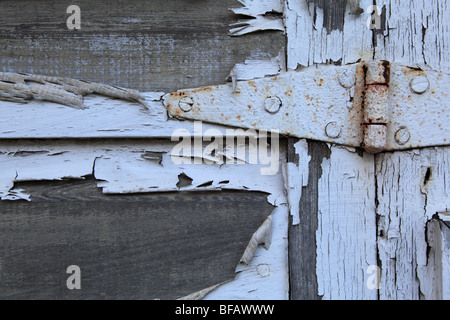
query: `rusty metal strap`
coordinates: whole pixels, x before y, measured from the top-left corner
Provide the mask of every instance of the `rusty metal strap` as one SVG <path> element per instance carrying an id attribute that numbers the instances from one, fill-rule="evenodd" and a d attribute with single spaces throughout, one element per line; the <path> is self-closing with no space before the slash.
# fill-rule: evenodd
<path id="1" fill-rule="evenodd" d="M 373 62 L 341 66 L 326 66 L 284 73 L 278 76 L 250 81 L 238 81 L 235 85 L 231 84 L 183 90 L 168 94 L 163 97 L 164 103 L 171 116 L 182 118 L 209 122 L 250 129 L 276 130 L 285 135 L 328 142 L 353 147 L 364 147 L 367 152 L 374 153 L 383 151 L 400 150 L 423 147 L 449 145 L 450 137 L 450 113 L 448 109 L 449 75 L 431 71 L 425 71 L 384 61 Z"/>

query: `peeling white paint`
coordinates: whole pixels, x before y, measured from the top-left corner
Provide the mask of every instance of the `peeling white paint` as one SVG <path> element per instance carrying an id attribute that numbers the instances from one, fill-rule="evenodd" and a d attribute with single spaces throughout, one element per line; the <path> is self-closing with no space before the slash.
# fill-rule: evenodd
<path id="1" fill-rule="evenodd" d="M 286 0 L 284 11 L 288 45 L 287 52 L 288 59 L 287 63 L 288 69 L 294 70 L 301 66 L 306 66 L 340 61 L 344 64 L 354 63 L 359 60 L 368 61 L 375 59 L 422 67 L 427 66 L 435 70 L 448 73 L 450 69 L 450 60 L 449 55 L 445 53 L 450 42 L 449 23 L 449 8 L 448 1 L 424 0 L 411 2 L 384 0 L 376 1 L 376 5 L 386 18 L 380 29 L 371 30 L 365 25 L 370 16 L 369 10 L 359 15 L 354 14 L 352 6 L 347 6 L 342 26 L 338 29 L 328 31 L 324 26 L 324 10 L 316 7 L 316 13 L 312 12 L 306 1 L 300 1 Z M 360 0 L 360 7 L 365 10 L 375 4 L 372 0 Z"/>
<path id="2" fill-rule="evenodd" d="M 256 250 L 259 245 L 263 245 L 266 250 L 270 248 L 272 233 L 272 218 L 269 216 L 266 220 L 260 227 L 252 236 L 248 245 L 245 251 L 240 260 L 244 264 L 248 265 L 252 258 Z"/>
<path id="3" fill-rule="evenodd" d="M 180 298 L 176 300 L 200 300 L 204 298 L 207 294 L 214 290 L 218 287 L 224 283 L 220 283 L 222 284 L 217 284 L 207 288 L 188 295 Z"/>
<path id="4" fill-rule="evenodd" d="M 0 99 L 8 101 L 19 102 L 23 103 L 31 99 L 38 99 L 45 100 L 80 109 L 84 109 L 83 102 L 83 96 L 88 94 L 95 93 L 114 98 L 139 101 L 144 100 L 138 90 L 126 89 L 103 84 L 89 82 L 60 77 L 55 77 L 30 74 L 24 74 L 0 72 Z"/>
<path id="5" fill-rule="evenodd" d="M 243 63 L 239 64 L 236 64 L 227 79 L 235 81 L 236 80 L 251 80 L 268 76 L 274 76 L 280 74 L 280 73 L 284 67 L 284 59 L 281 54 L 276 57 L 271 59 L 263 60 L 247 60 Z"/>
<path id="6" fill-rule="evenodd" d="M 20 104 L 0 100 L 0 138 L 6 139 L 47 138 L 169 138 L 176 129 L 183 128 L 194 133 L 193 122 L 188 121 L 182 122 L 168 118 L 167 109 L 163 106 L 161 98 L 164 93 L 158 92 L 147 92 L 143 94 L 145 107 L 138 103 L 121 100 L 114 100 L 106 97 L 91 95 L 84 97 L 83 105 L 85 106 L 85 110 L 66 107 L 58 104 L 44 101 L 31 101 L 26 104 Z M 225 135 L 226 126 L 217 125 L 213 126 L 204 122 L 203 127 L 204 131 L 203 136 L 210 129 L 218 129 Z"/>
<path id="7" fill-rule="evenodd" d="M 282 173 L 271 176 L 260 175 L 261 165 L 241 164 L 232 165 L 206 164 L 175 165 L 171 160 L 170 153 L 175 143 L 169 141 L 153 140 L 148 141 L 130 140 L 119 140 L 113 141 L 91 140 L 88 144 L 78 141 L 32 141 L 22 140 L 14 142 L 3 140 L 0 147 L 0 196 L 11 201 L 20 193 L 26 194 L 26 190 L 20 191 L 14 188 L 14 183 L 24 181 L 75 179 L 82 179 L 86 176 L 93 175 L 103 193 L 123 194 L 131 193 L 175 191 L 239 190 L 266 192 L 270 203 L 277 206 L 268 220 L 256 231 L 243 255 L 244 264 L 237 266 L 237 276 L 235 280 L 217 287 L 199 292 L 187 298 L 200 298 L 209 292 L 208 296 L 227 295 L 232 298 L 236 295 L 235 288 L 242 285 L 242 276 L 253 289 L 249 292 L 240 291 L 239 295 L 251 299 L 288 299 L 287 225 L 288 221 Z M 181 187 L 177 186 L 180 173 L 192 179 L 191 185 Z M 260 264 L 268 265 L 271 275 L 259 276 L 256 267 Z M 285 163 L 284 152 L 282 149 L 280 162 Z M 19 152 L 23 156 L 13 156 Z M 259 246 L 264 243 L 265 248 Z"/>
<path id="8" fill-rule="evenodd" d="M 288 218 L 289 212 L 286 204 L 280 204 L 273 212 L 271 216 L 272 220 L 272 235 L 270 248 L 266 249 L 261 246 L 257 247 L 253 256 L 248 265 L 242 263 L 238 265 L 236 270 L 237 274 L 234 280 L 220 286 L 205 296 L 204 300 L 285 300 L 289 299 L 289 276 L 287 242 Z M 261 266 L 264 266 L 264 274 L 261 273 Z"/>
<path id="9" fill-rule="evenodd" d="M 296 144 L 294 145 L 295 151 L 299 158 L 298 164 L 292 163 L 287 163 L 286 170 L 286 178 L 285 176 L 287 195 L 290 213 L 292 217 L 292 224 L 295 225 L 301 224 L 299 212 L 300 209 L 299 206 L 302 194 L 302 188 L 308 186 L 309 165 L 311 158 L 308 154 L 308 144 L 306 140 L 301 140 Z"/>
<path id="10" fill-rule="evenodd" d="M 342 64 L 347 64 L 354 63 L 361 59 L 364 60 L 371 60 L 373 55 L 372 42 L 372 31 L 366 27 L 367 15 L 356 15 L 352 14 L 352 8 L 348 6 L 345 13 L 344 23 L 341 30 L 336 29 L 328 32 L 324 26 L 324 16 L 323 9 L 317 8 L 315 16 L 305 0 L 300 1 L 286 0 L 284 10 L 287 39 L 287 67 L 291 70 L 295 70 L 300 66 L 304 67 L 319 64 L 342 61 Z M 373 0 L 362 0 L 360 5 L 363 9 L 373 4 Z"/>
<path id="11" fill-rule="evenodd" d="M 449 23 L 450 9 L 450 4 L 448 0 L 417 0 L 410 2 L 386 0 L 377 0 L 377 5 L 386 11 L 386 20 L 383 29 L 385 31 L 376 35 L 375 59 L 384 59 L 414 66 L 427 66 L 440 72 L 450 73 L 450 57 L 448 50 L 450 43 Z"/>
<path id="12" fill-rule="evenodd" d="M 361 157 L 358 153 L 351 152 L 344 148 L 332 145 L 330 159 L 323 159 L 322 166 L 322 176 L 318 183 L 318 229 L 316 233 L 317 256 L 316 271 L 319 295 L 325 300 L 377 300 L 377 290 L 371 290 L 366 284 L 369 276 L 366 272 L 369 266 L 377 266 L 375 187 L 374 156 L 365 154 Z"/>
<path id="13" fill-rule="evenodd" d="M 435 271 L 441 269 L 435 265 L 437 260 L 428 254 L 429 249 L 432 245 L 433 237 L 427 239 L 427 225 L 438 212 L 449 212 L 450 205 L 450 148 L 430 148 L 405 152 L 388 153 L 377 156 L 377 197 L 379 204 L 377 208 L 378 222 L 378 247 L 379 257 L 382 266 L 380 298 L 404 300 L 432 299 L 442 294 L 433 288 L 437 275 Z M 448 247 L 442 255 L 448 256 Z"/>
<path id="14" fill-rule="evenodd" d="M 270 30 L 275 30 L 284 31 L 284 24 L 281 16 L 268 15 L 271 13 L 282 13 L 283 9 L 282 0 L 263 0 L 259 1 L 249 0 L 238 0 L 245 7 L 237 8 L 230 8 L 231 11 L 236 14 L 251 17 L 251 19 L 245 19 L 231 25 L 236 27 L 230 30 L 230 36 L 240 36 L 257 31 Z"/>

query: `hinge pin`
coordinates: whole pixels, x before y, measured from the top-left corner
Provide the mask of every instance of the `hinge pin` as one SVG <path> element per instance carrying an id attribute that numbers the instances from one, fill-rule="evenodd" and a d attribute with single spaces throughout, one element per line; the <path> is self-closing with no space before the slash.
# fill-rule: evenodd
<path id="1" fill-rule="evenodd" d="M 378 153 L 386 149 L 387 138 L 387 125 L 389 121 L 388 116 L 388 102 L 390 74 L 390 63 L 387 61 L 374 61 L 366 64 L 365 83 L 364 114 L 364 139 L 363 146 L 368 153 Z"/>

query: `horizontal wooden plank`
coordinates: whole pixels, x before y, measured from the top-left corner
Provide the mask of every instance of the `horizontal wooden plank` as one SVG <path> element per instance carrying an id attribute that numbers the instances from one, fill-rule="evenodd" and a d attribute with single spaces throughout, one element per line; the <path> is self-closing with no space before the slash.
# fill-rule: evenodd
<path id="1" fill-rule="evenodd" d="M 16 183 L 17 187 L 26 189 L 31 195 L 33 201 L 0 201 L 0 299 L 174 299 L 234 278 L 236 266 L 252 235 L 274 209 L 267 202 L 265 193 L 228 191 L 204 193 L 170 193 L 127 195 L 103 195 L 96 185 L 94 178 L 85 180 L 47 181 Z M 69 265 L 78 265 L 81 270 L 81 290 L 69 290 L 65 284 L 69 275 L 65 272 Z"/>
<path id="2" fill-rule="evenodd" d="M 238 37 L 229 37 L 229 25 L 238 21 L 240 17 L 227 10 L 231 7 L 240 7 L 236 0 L 192 1 L 163 0 L 147 1 L 136 0 L 128 1 L 95 1 L 81 0 L 76 3 L 81 9 L 81 30 L 67 30 L 66 21 L 70 15 L 66 13 L 68 3 L 55 0 L 38 1 L 27 0 L 23 1 L 0 1 L 0 46 L 2 53 L 0 60 L 0 72 L 22 72 L 76 78 L 146 91 L 162 91 L 169 92 L 177 89 L 224 83 L 227 76 L 236 63 L 241 63 L 248 59 L 266 59 L 275 57 L 284 50 L 285 38 L 282 32 L 270 31 Z"/>

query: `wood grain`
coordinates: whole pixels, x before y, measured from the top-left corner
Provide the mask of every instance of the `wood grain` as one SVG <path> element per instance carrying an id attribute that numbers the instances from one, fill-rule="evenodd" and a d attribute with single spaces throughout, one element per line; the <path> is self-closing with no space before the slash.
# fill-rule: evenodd
<path id="1" fill-rule="evenodd" d="M 110 1 L 95 1 L 81 0 L 76 2 L 81 10 L 81 30 L 67 30 L 66 21 L 70 15 L 66 13 L 68 3 L 55 0 L 39 1 L 0 1 L 0 52 L 0 72 L 22 72 L 75 78 L 147 91 L 165 91 L 224 83 L 227 76 L 236 63 L 241 63 L 248 59 L 265 59 L 275 57 L 285 49 L 285 37 L 282 32 L 270 31 L 238 37 L 229 37 L 229 24 L 237 22 L 240 18 L 227 9 L 240 6 L 236 0 L 220 0 L 202 1 L 198 0 Z"/>
<path id="2" fill-rule="evenodd" d="M 0 299 L 174 299 L 234 278 L 236 266 L 252 235 L 271 213 L 273 207 L 268 204 L 264 193 L 244 192 L 163 193 L 131 195 L 103 195 L 93 179 L 52 182 L 24 182 L 15 184 L 31 194 L 32 202 L 18 201 L 0 201 Z M 81 290 L 68 290 L 66 286 L 67 275 L 66 268 L 71 265 L 78 265 L 81 269 Z"/>
<path id="3" fill-rule="evenodd" d="M 309 169 L 308 187 L 303 187 L 299 209 L 300 219 L 301 223 L 295 226 L 291 224 L 289 228 L 289 248 L 290 270 L 290 298 L 294 300 L 316 300 L 321 298 L 318 295 L 318 288 L 316 272 L 316 231 L 318 227 L 318 182 L 322 174 L 322 159 L 330 157 L 330 151 L 326 144 L 321 142 L 309 141 L 308 146 L 309 154 L 311 158 Z M 288 158 L 290 162 L 296 163 L 300 160 L 293 147 L 297 140 L 295 139 L 289 139 Z"/>

